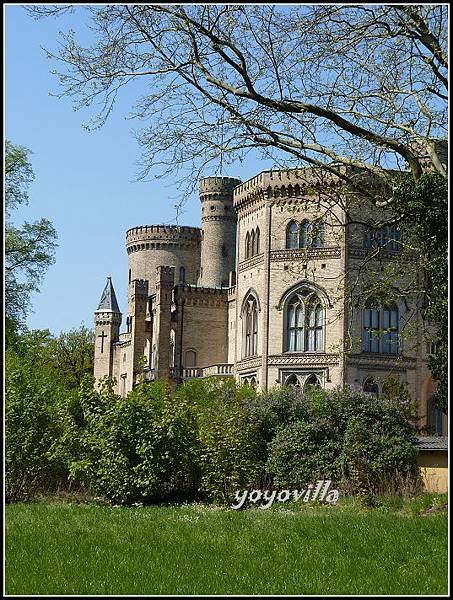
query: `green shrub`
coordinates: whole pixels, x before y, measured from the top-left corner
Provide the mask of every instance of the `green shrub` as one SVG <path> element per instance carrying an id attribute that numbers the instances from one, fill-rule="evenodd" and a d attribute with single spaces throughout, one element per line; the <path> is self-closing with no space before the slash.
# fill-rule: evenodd
<path id="1" fill-rule="evenodd" d="M 180 386 L 175 395 L 174 403 L 186 402 L 196 419 L 199 447 L 197 456 L 199 469 L 201 473 L 200 492 L 205 493 L 211 499 L 218 502 L 230 502 L 238 488 L 242 488 L 258 484 L 264 471 L 264 462 L 259 452 L 262 442 L 260 431 L 248 408 L 248 404 L 256 395 L 254 389 L 246 385 L 241 385 L 231 379 L 214 377 L 201 381 L 190 381 Z"/>
<path id="2" fill-rule="evenodd" d="M 405 386 L 391 380 L 386 387 L 386 393 L 379 398 L 354 391 L 347 387 L 330 391 L 311 389 L 299 403 L 305 409 L 287 425 L 282 424 L 269 446 L 269 456 L 267 462 L 267 471 L 276 486 L 295 487 L 313 482 L 320 478 L 341 482 L 354 491 L 374 491 L 390 478 L 402 475 L 416 477 L 416 461 L 417 451 L 413 443 L 413 406 Z"/>
<path id="3" fill-rule="evenodd" d="M 59 385 L 40 364 L 35 362 L 28 356 L 20 356 L 11 350 L 7 350 L 5 360 L 5 494 L 7 502 L 31 498 L 37 491 L 55 487 L 61 481 L 66 479 L 67 474 L 56 450 L 61 431 L 61 424 L 57 418 L 59 401 L 63 392 Z"/>
<path id="4" fill-rule="evenodd" d="M 113 503 L 128 504 L 139 502 L 160 501 L 179 496 L 186 497 L 195 494 L 200 476 L 197 470 L 197 440 L 193 417 L 183 404 L 174 403 L 168 394 L 167 387 L 160 382 L 138 385 L 127 397 L 123 398 L 114 394 L 111 380 L 106 380 L 99 391 L 94 391 L 91 380 L 85 380 L 82 384 L 79 396 L 82 419 L 77 432 L 79 455 L 73 457 L 70 469 L 72 477 Z"/>

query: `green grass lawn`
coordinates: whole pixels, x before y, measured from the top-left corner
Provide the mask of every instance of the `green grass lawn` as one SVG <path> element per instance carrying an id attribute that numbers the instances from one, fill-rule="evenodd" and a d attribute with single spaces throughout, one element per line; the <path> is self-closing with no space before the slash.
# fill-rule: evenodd
<path id="1" fill-rule="evenodd" d="M 239 511 L 207 507 L 200 504 L 125 508 L 51 501 L 7 505 L 6 510 L 6 594 L 136 594 L 140 595 L 169 594 L 447 594 L 447 518 L 445 512 L 433 512 L 420 517 L 414 506 L 365 510 L 357 504 L 329 507 L 300 506 L 286 504 L 270 510 L 250 509 Z"/>

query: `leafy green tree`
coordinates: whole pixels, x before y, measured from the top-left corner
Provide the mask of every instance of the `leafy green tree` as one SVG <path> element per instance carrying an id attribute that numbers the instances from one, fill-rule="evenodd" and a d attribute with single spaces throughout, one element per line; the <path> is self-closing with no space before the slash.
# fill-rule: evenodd
<path id="1" fill-rule="evenodd" d="M 44 218 L 34 222 L 25 222 L 18 228 L 12 221 L 12 213 L 20 205 L 28 204 L 28 189 L 34 178 L 33 170 L 28 158 L 30 151 L 22 146 L 17 146 L 6 139 L 5 146 L 5 213 L 6 217 L 5 236 L 5 294 L 6 338 L 7 346 L 12 341 L 14 333 L 23 323 L 30 308 L 30 296 L 33 291 L 39 291 L 38 285 L 47 269 L 54 261 L 54 253 L 56 246 L 57 234 L 50 221 Z"/>
<path id="2" fill-rule="evenodd" d="M 74 390 L 78 389 L 83 378 L 87 375 L 92 375 L 94 364 L 94 332 L 83 325 L 66 332 L 62 332 L 57 336 L 53 336 L 48 329 L 42 330 L 23 331 L 17 338 L 15 346 L 16 353 L 27 358 L 31 358 L 50 371 L 59 382 L 68 390 Z"/>
<path id="3" fill-rule="evenodd" d="M 36 354 L 32 351 L 26 356 L 18 354 L 10 347 L 6 352 L 5 371 L 5 485 L 7 501 L 16 501 L 32 497 L 39 491 L 48 491 L 54 489 L 58 484 L 66 481 L 67 473 L 64 462 L 60 459 L 59 442 L 62 431 L 61 422 L 58 417 L 60 404 L 66 392 L 54 374 L 36 359 Z"/>
<path id="4" fill-rule="evenodd" d="M 61 332 L 58 336 L 51 339 L 49 343 L 49 349 L 50 359 L 57 376 L 61 378 L 68 389 L 78 389 L 84 376 L 93 374 L 94 364 L 94 348 L 95 334 L 93 330 L 89 329 L 82 325 L 67 332 Z"/>
<path id="5" fill-rule="evenodd" d="M 435 350 L 429 358 L 429 365 L 434 378 L 438 383 L 435 399 L 437 405 L 444 413 L 448 412 L 448 219 L 448 179 L 436 172 L 423 174 L 416 182 L 409 175 L 402 176 L 399 184 L 394 191 L 393 202 L 395 209 L 404 228 L 404 245 L 410 249 L 411 256 L 422 278 L 423 313 L 426 323 L 427 339 L 435 341 Z"/>

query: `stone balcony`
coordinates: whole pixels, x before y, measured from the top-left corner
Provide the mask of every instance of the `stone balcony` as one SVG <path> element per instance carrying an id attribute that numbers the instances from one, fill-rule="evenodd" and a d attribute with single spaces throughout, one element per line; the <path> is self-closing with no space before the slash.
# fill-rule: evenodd
<path id="1" fill-rule="evenodd" d="M 233 376 L 233 365 L 226 363 L 219 363 L 221 364 L 216 364 L 205 367 L 183 367 L 181 379 L 184 380 L 196 378 L 203 378 L 211 376 Z M 175 369 L 172 369 L 171 374 L 173 378 L 178 378 L 178 374 Z"/>
<path id="2" fill-rule="evenodd" d="M 184 380 L 196 378 L 203 378 L 211 376 L 233 376 L 233 365 L 226 363 L 221 363 L 203 367 L 183 367 L 181 376 L 178 369 L 170 368 L 170 377 L 174 380 Z M 155 369 L 145 367 L 143 374 L 145 381 L 153 381 L 156 377 Z"/>

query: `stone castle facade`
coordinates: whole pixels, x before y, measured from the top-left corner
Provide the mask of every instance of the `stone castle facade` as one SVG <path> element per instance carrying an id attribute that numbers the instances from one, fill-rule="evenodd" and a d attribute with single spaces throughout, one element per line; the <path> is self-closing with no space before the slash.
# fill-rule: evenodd
<path id="1" fill-rule="evenodd" d="M 388 303 L 370 295 L 363 303 L 357 302 L 362 284 L 373 270 L 377 273 L 390 265 L 399 251 L 398 232 L 388 227 L 372 232 L 361 224 L 354 224 L 354 214 L 376 216 L 376 208 L 362 199 L 349 200 L 342 196 L 341 181 L 329 175 L 320 182 L 309 168 L 295 171 L 265 171 L 245 182 L 229 177 L 207 177 L 200 181 L 201 227 L 150 225 L 135 227 L 126 232 L 126 249 L 129 257 L 128 292 L 125 331 L 120 333 L 122 317 L 110 277 L 96 312 L 95 378 L 114 377 L 119 395 L 125 395 L 141 377 L 166 380 L 174 384 L 193 377 L 231 376 L 265 390 L 278 385 L 316 385 L 326 389 L 348 384 L 370 393 L 381 393 L 385 379 L 391 375 L 405 381 L 418 402 L 421 421 L 439 433 L 445 433 L 446 418 L 430 404 L 435 388 L 427 364 L 430 349 L 423 335 L 420 314 L 402 298 L 396 297 Z"/>

